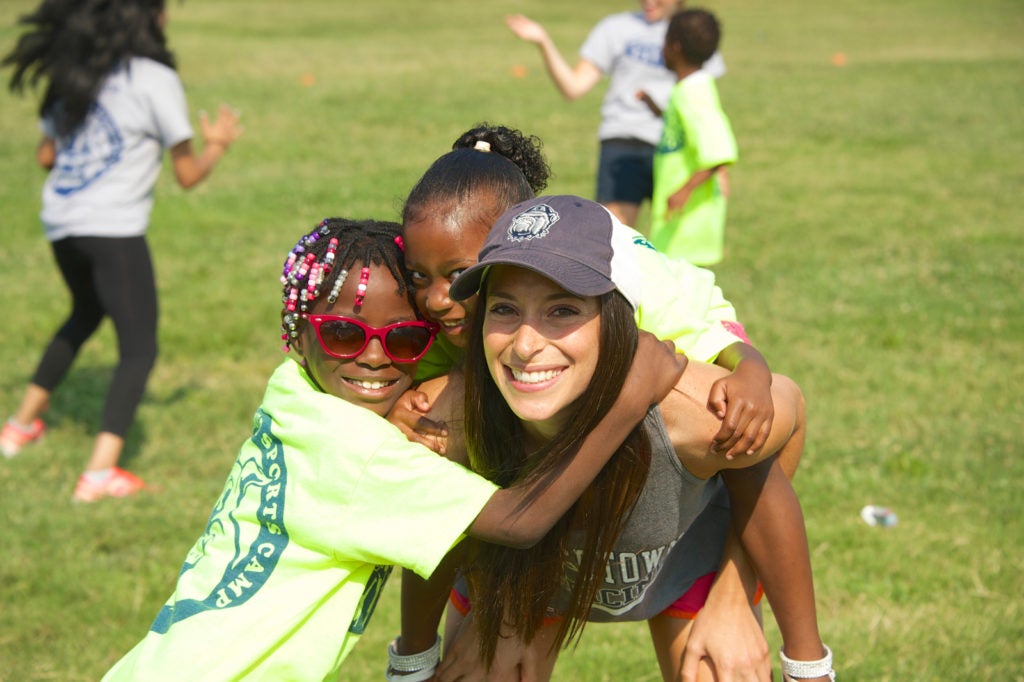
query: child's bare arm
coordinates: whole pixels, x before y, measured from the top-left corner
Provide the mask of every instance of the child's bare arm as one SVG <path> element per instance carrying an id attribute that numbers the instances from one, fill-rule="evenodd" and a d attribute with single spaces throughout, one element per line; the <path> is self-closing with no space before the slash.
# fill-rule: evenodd
<path id="1" fill-rule="evenodd" d="M 174 146 L 171 150 L 172 166 L 176 179 L 181 187 L 187 189 L 196 185 L 206 178 L 234 141 L 240 137 L 243 130 L 239 122 L 239 113 L 226 105 L 220 105 L 216 119 L 211 123 L 205 113 L 200 113 L 200 125 L 205 147 L 199 155 L 194 152 L 191 140 L 186 140 Z"/>
<path id="2" fill-rule="evenodd" d="M 700 185 L 710 180 L 715 174 L 721 166 L 715 166 L 710 168 L 697 171 L 678 189 L 668 197 L 667 202 L 668 211 L 671 212 L 681 211 L 689 199 L 693 191 Z"/>
<path id="3" fill-rule="evenodd" d="M 818 630 L 811 567 L 802 511 L 789 480 L 775 457 L 749 468 L 724 471 L 723 476 L 729 489 L 733 514 L 741 540 L 761 579 L 782 635 L 784 652 L 789 658 L 801 661 L 816 661 L 826 654 Z"/>
<path id="4" fill-rule="evenodd" d="M 505 18 L 506 25 L 520 39 L 538 46 L 550 77 L 563 96 L 570 101 L 577 99 L 591 90 L 600 81 L 602 73 L 591 61 L 580 59 L 575 66 L 570 66 L 561 54 L 542 25 L 522 15 L 510 15 Z"/>

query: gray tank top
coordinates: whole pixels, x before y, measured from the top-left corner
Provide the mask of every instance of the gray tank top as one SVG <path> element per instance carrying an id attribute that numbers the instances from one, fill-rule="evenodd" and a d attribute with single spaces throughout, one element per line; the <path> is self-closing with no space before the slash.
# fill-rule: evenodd
<path id="1" fill-rule="evenodd" d="M 651 444 L 651 465 L 645 485 L 607 563 L 604 582 L 599 589 L 588 619 L 595 622 L 641 621 L 661 613 L 686 592 L 699 577 L 718 569 L 731 520 L 726 489 L 719 474 L 702 481 L 684 468 L 677 456 L 666 431 L 659 409 L 655 405 L 647 414 L 643 423 Z M 577 553 L 572 553 L 566 557 L 565 578 L 559 600 L 564 604 L 569 594 L 567 581 L 574 581 L 579 565 Z"/>

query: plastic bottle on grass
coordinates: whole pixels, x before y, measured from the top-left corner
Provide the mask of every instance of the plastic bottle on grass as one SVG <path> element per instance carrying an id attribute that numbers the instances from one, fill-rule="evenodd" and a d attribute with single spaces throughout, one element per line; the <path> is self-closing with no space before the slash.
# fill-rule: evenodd
<path id="1" fill-rule="evenodd" d="M 898 522 L 897 515 L 890 509 L 884 506 L 870 505 L 863 507 L 860 513 L 861 518 L 870 526 L 875 526 L 888 527 L 895 526 Z"/>

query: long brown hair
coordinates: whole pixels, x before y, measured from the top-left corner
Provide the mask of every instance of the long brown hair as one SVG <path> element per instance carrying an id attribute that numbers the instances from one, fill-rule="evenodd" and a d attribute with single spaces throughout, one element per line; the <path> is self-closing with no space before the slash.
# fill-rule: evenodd
<path id="1" fill-rule="evenodd" d="M 577 502 L 537 545 L 525 551 L 473 540 L 464 572 L 470 587 L 482 658 L 490 667 L 503 624 L 529 643 L 542 625 L 547 607 L 554 602 L 564 578 L 563 559 L 574 542 L 582 548 L 579 569 L 552 649 L 577 640 L 582 633 L 609 556 L 646 479 L 650 461 L 650 445 L 642 429 L 637 426 Z M 522 424 L 503 399 L 487 367 L 482 344 L 483 309 L 487 283 L 485 279 L 470 332 L 466 363 L 466 437 L 472 469 L 502 486 L 550 479 L 568 464 L 587 435 L 609 411 L 622 388 L 636 349 L 638 332 L 630 305 L 617 290 L 601 296 L 601 327 L 598 354 L 598 368 L 581 397 L 576 402 L 566 428 L 541 448 L 533 452 L 526 451 Z"/>

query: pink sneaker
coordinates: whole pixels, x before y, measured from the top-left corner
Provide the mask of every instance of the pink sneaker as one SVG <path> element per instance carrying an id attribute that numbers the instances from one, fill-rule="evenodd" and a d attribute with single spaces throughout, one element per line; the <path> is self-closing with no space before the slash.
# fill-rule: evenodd
<path id="1" fill-rule="evenodd" d="M 18 425 L 12 420 L 8 420 L 0 434 L 0 450 L 5 457 L 10 458 L 18 454 L 24 446 L 41 439 L 45 432 L 45 426 L 42 420 L 38 418 L 33 421 L 28 430 Z"/>
<path id="2" fill-rule="evenodd" d="M 145 483 L 138 477 L 117 467 L 113 467 L 110 474 L 105 480 L 98 483 L 91 481 L 87 475 L 82 474 L 77 483 L 72 499 L 76 502 L 93 502 L 105 497 L 114 497 L 119 498 L 133 495 L 146 487 Z"/>

